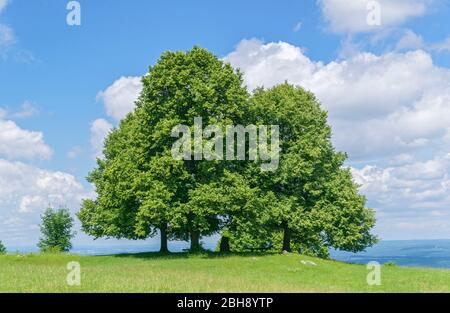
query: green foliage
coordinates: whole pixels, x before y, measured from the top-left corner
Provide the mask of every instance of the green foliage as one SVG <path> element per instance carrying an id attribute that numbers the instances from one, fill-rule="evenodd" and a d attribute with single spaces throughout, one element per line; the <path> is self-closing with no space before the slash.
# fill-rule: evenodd
<path id="1" fill-rule="evenodd" d="M 358 193 L 358 187 L 353 181 L 350 171 L 343 166 L 347 155 L 335 151 L 331 142 L 331 129 L 327 123 L 327 113 L 321 110 L 320 105 L 312 93 L 286 83 L 268 90 L 257 89 L 252 97 L 250 109 L 255 123 L 280 126 L 280 168 L 275 172 L 262 172 L 254 165 L 248 173 L 248 180 L 260 189 L 260 193 L 275 198 L 269 202 L 270 208 L 263 212 L 270 216 L 265 218 L 267 227 L 271 229 L 271 238 L 263 237 L 263 241 L 271 241 L 277 250 L 295 250 L 301 253 L 328 257 L 328 247 L 351 251 L 360 251 L 376 242 L 376 238 L 369 233 L 375 222 L 373 211 L 365 208 L 365 198 Z M 235 240 L 243 234 L 234 235 Z"/>
<path id="2" fill-rule="evenodd" d="M 238 173 L 234 172 L 225 171 L 223 176 L 217 181 L 210 184 L 206 184 L 198 188 L 191 193 L 190 205 L 200 212 L 205 212 L 209 210 L 220 216 L 219 227 L 221 231 L 222 237 L 232 238 L 230 245 L 231 250 L 236 251 L 245 251 L 249 247 L 262 247 L 271 244 L 264 238 L 270 238 L 270 230 L 266 226 L 269 221 L 270 216 L 268 210 L 271 202 L 275 200 L 271 194 L 262 194 L 258 187 L 250 187 L 244 176 Z"/>
<path id="3" fill-rule="evenodd" d="M 218 231 L 220 222 L 217 212 L 212 208 L 196 205 L 198 198 L 208 187 L 202 187 L 220 180 L 229 164 L 225 162 L 217 162 L 186 160 L 175 161 L 170 152 L 175 139 L 170 136 L 173 127 L 180 124 L 192 126 L 195 117 L 202 117 L 204 125 L 232 125 L 241 123 L 246 114 L 248 94 L 243 86 L 241 74 L 204 49 L 196 47 L 188 52 L 166 52 L 142 79 L 144 87 L 134 112 L 130 113 L 106 139 L 104 151 L 105 160 L 98 160 L 98 167 L 88 175 L 88 180 L 95 185 L 99 197 L 95 200 L 85 200 L 78 216 L 85 232 L 96 237 L 110 237 L 134 239 L 143 239 L 155 235 L 158 229 L 162 234 L 161 249 L 166 250 L 166 238 L 191 239 L 193 249 L 199 249 L 201 237 L 213 234 Z"/>
<path id="4" fill-rule="evenodd" d="M 109 237 L 133 239 L 144 239 L 161 233 L 161 251 L 167 251 L 167 239 L 191 240 L 191 250 L 201 251 L 201 237 L 218 233 L 222 235 L 221 250 L 245 251 L 249 248 L 272 247 L 278 251 L 293 250 L 312 255 L 327 257 L 329 247 L 351 251 L 360 251 L 376 242 L 376 238 L 369 233 L 375 222 L 374 212 L 365 207 L 365 198 L 358 193 L 358 187 L 353 181 L 350 171 L 344 167 L 346 155 L 335 150 L 331 142 L 331 129 L 327 122 L 327 115 L 312 93 L 286 83 L 268 90 L 256 89 L 251 98 L 243 84 L 241 73 L 206 50 L 196 47 L 187 52 L 166 52 L 142 79 L 144 87 L 134 110 L 107 137 L 104 148 L 104 159 L 97 161 L 97 167 L 88 175 L 88 180 L 95 185 L 98 196 L 96 200 L 85 200 L 78 216 L 86 233 L 95 237 Z M 223 129 L 227 125 L 279 125 L 281 156 L 278 171 L 261 171 L 261 162 L 186 160 L 175 160 L 170 153 L 175 139 L 170 136 L 173 127 L 180 124 L 192 126 L 196 117 L 201 117 L 204 125 L 216 125 Z"/>
<path id="5" fill-rule="evenodd" d="M 8 253 L 7 252 L 6 248 L 1 241 L 0 242 L 0 255 Z"/>
<path id="6" fill-rule="evenodd" d="M 393 261 L 389 261 L 385 263 L 384 262 L 383 266 L 390 267 L 397 267 L 397 264 Z"/>
<path id="7" fill-rule="evenodd" d="M 40 226 L 42 236 L 39 241 L 38 246 L 42 251 L 51 253 L 58 252 L 68 252 L 72 247 L 71 240 L 76 234 L 72 232 L 73 220 L 68 209 L 63 208 L 56 210 L 48 208 L 41 217 L 42 223 Z"/>

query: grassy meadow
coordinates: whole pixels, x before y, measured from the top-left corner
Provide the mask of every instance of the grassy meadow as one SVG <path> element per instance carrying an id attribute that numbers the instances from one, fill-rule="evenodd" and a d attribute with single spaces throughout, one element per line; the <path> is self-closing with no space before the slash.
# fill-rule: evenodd
<path id="1" fill-rule="evenodd" d="M 320 259 L 293 254 L 268 254 L 222 255 L 213 253 L 195 254 L 173 254 L 163 255 L 156 253 L 104 256 L 87 256 L 56 254 L 0 255 L 0 292 L 41 292 L 45 293 L 58 292 L 180 292 L 334 292 L 450 292 L 450 270 L 408 268 L 393 266 L 383 266 L 381 270 L 382 286 L 369 286 L 365 280 L 369 271 L 365 266 Z M 67 262 L 78 261 L 81 266 L 81 286 L 67 286 L 66 279 L 68 273 Z M 301 261 L 312 261 L 315 265 L 307 264 Z"/>

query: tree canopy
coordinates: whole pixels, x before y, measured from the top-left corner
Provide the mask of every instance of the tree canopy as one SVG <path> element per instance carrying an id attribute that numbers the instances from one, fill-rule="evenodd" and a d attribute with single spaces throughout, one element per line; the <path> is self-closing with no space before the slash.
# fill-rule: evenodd
<path id="1" fill-rule="evenodd" d="M 97 160 L 97 167 L 88 175 L 88 180 L 95 185 L 98 196 L 93 200 L 85 200 L 78 215 L 84 231 L 92 236 L 137 239 L 144 239 L 160 233 L 162 251 L 167 252 L 167 239 L 190 240 L 192 250 L 201 249 L 201 237 L 219 233 L 223 236 L 220 245 L 221 251 L 244 250 L 251 246 L 263 246 L 290 251 L 294 250 L 327 257 L 329 247 L 357 252 L 373 244 L 377 239 L 369 233 L 375 222 L 374 213 L 365 207 L 365 198 L 360 194 L 348 168 L 344 166 L 347 154 L 335 151 L 331 141 L 331 129 L 327 122 L 327 115 L 312 93 L 286 83 L 270 89 L 259 88 L 250 95 L 243 84 L 242 74 L 206 50 L 198 47 L 186 52 L 166 52 L 142 79 L 143 89 L 133 111 L 105 138 L 104 158 Z M 270 125 L 279 127 L 279 159 L 275 170 L 265 170 L 261 153 L 255 160 L 207 158 L 204 150 L 198 150 L 196 144 L 203 145 L 229 125 L 254 125 L 261 137 L 261 128 Z M 174 136 L 183 131 L 178 125 L 183 125 L 189 131 L 185 145 L 191 153 L 179 158 L 173 157 Z M 202 131 L 195 122 L 200 120 L 205 125 L 215 125 L 214 131 L 195 137 L 196 131 Z M 252 140 L 248 132 L 245 137 L 246 157 L 251 154 Z M 268 139 L 274 140 L 276 134 L 272 131 Z"/>
<path id="2" fill-rule="evenodd" d="M 328 247 L 340 248 L 346 250 L 358 251 L 376 242 L 376 238 L 369 233 L 375 223 L 374 212 L 365 207 L 365 198 L 358 194 L 358 186 L 353 182 L 350 170 L 343 165 L 347 157 L 345 153 L 335 151 L 331 141 L 331 129 L 327 122 L 327 113 L 321 109 L 320 105 L 313 94 L 302 89 L 285 83 L 268 90 L 259 89 L 254 92 L 250 105 L 256 123 L 280 125 L 280 165 L 277 171 L 258 173 L 252 172 L 252 176 L 257 177 L 256 183 L 265 193 L 269 192 L 277 198 L 270 210 L 272 229 L 282 232 L 282 250 L 291 251 L 291 240 L 296 250 L 321 255 L 327 255 Z"/>
<path id="3" fill-rule="evenodd" d="M 71 240 L 75 234 L 72 230 L 73 224 L 73 220 L 68 209 L 63 208 L 56 210 L 48 208 L 41 217 L 42 221 L 40 228 L 42 236 L 37 246 L 44 252 L 50 251 L 55 252 L 68 252 L 72 247 Z"/>
<path id="4" fill-rule="evenodd" d="M 158 229 L 161 235 L 161 251 L 167 251 L 167 238 L 191 239 L 192 249 L 200 249 L 200 237 L 212 234 L 217 231 L 220 223 L 217 213 L 211 208 L 194 207 L 191 202 L 191 197 L 195 200 L 195 190 L 206 184 L 220 179 L 225 169 L 233 165 L 224 162 L 200 160 L 196 160 L 194 155 L 188 160 L 175 160 L 171 153 L 174 140 L 171 136 L 172 129 L 178 125 L 192 126 L 195 118 L 202 118 L 203 123 L 220 127 L 227 125 L 241 124 L 246 115 L 248 92 L 243 86 L 241 74 L 204 49 L 196 47 L 188 52 L 166 52 L 142 79 L 144 86 L 134 112 L 130 113 L 106 139 L 104 151 L 105 160 L 98 160 L 98 166 L 88 177 L 89 181 L 95 184 L 98 195 L 97 200 L 86 200 L 78 216 L 82 222 L 84 231 L 97 237 L 106 236 L 119 238 L 142 239 L 154 235 Z"/>

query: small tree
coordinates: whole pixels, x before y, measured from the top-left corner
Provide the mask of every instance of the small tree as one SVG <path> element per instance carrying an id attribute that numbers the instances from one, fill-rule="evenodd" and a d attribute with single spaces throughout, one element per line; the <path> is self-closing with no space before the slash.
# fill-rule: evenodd
<path id="1" fill-rule="evenodd" d="M 0 255 L 5 254 L 6 254 L 7 251 L 6 248 L 0 240 Z"/>
<path id="2" fill-rule="evenodd" d="M 71 240 L 75 234 L 72 230 L 73 224 L 73 220 L 68 209 L 64 208 L 57 210 L 50 208 L 48 208 L 41 217 L 42 223 L 40 227 L 42 235 L 38 244 L 38 247 L 44 252 L 52 251 L 63 252 L 69 251 L 72 247 Z"/>

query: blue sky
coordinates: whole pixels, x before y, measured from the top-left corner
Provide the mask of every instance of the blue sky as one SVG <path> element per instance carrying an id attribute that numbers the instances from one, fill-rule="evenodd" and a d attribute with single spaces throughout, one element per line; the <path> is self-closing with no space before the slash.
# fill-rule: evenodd
<path id="1" fill-rule="evenodd" d="M 139 79 L 165 50 L 185 50 L 199 44 L 244 71 L 246 83 L 250 89 L 259 85 L 270 86 L 286 80 L 314 91 L 329 113 L 336 147 L 349 153 L 349 164 L 370 206 L 377 210 L 378 224 L 375 232 L 387 239 L 450 238 L 450 2 L 443 0 L 380 0 L 381 25 L 367 25 L 366 18 L 369 13 L 367 0 L 269 1 L 151 1 L 81 0 L 81 26 L 70 26 L 66 24 L 67 0 L 0 0 L 0 239 L 11 245 L 32 245 L 37 241 L 39 215 L 46 204 L 67 205 L 76 213 L 81 198 L 93 196 L 91 186 L 83 179 L 95 164 L 94 158 L 104 135 L 112 125 L 116 125 L 123 112 L 132 109 L 134 96 L 139 92 Z M 91 242 L 83 236 L 78 236 L 76 242 Z"/>

